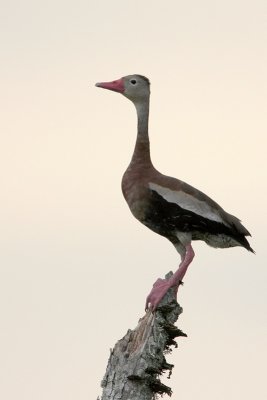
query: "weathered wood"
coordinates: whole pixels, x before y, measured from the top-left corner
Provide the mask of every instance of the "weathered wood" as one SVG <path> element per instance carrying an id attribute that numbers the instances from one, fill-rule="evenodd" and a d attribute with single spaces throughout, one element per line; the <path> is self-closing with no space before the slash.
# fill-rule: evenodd
<path id="1" fill-rule="evenodd" d="M 107 367 L 106 372 L 101 385 L 103 389 L 101 400 L 150 400 L 155 399 L 156 395 L 172 394 L 171 388 L 160 382 L 160 376 L 167 370 L 170 378 L 173 365 L 166 362 L 165 355 L 171 351 L 171 346 L 178 347 L 174 339 L 179 336 L 187 336 L 174 325 L 182 311 L 182 309 L 176 301 L 175 289 L 170 289 L 161 302 L 155 313 L 148 311 L 139 321 L 137 327 L 133 330 L 129 330 L 123 338 L 117 342 L 114 348 L 111 352 Z M 166 277 L 173 275 L 170 272 Z"/>

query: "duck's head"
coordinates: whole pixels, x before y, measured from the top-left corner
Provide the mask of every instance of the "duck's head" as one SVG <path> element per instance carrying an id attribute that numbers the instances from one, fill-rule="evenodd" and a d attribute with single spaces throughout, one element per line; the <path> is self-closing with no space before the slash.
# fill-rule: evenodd
<path id="1" fill-rule="evenodd" d="M 117 80 L 109 82 L 102 82 L 96 83 L 96 86 L 99 87 L 117 92 L 122 94 L 134 103 L 139 103 L 140 101 L 144 101 L 148 99 L 150 94 L 150 84 L 149 79 L 144 76 L 136 74 L 132 74 L 134 75 L 129 75 L 121 78 Z"/>

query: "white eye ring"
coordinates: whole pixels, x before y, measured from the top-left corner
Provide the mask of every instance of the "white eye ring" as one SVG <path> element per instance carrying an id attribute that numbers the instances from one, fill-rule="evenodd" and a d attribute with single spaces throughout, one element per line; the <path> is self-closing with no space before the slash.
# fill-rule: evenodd
<path id="1" fill-rule="evenodd" d="M 131 81 L 130 79 L 130 83 L 134 85 L 138 82 L 134 79 L 132 79 Z"/>

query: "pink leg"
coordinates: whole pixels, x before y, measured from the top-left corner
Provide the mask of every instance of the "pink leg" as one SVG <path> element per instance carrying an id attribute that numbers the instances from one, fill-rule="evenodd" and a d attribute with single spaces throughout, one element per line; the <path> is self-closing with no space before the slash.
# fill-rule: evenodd
<path id="1" fill-rule="evenodd" d="M 182 281 L 186 273 L 188 267 L 193 259 L 195 254 L 193 249 L 190 243 L 185 246 L 186 252 L 184 257 L 177 271 L 173 274 L 171 278 L 167 280 L 159 278 L 154 284 L 152 289 L 148 296 L 147 296 L 145 309 L 147 310 L 149 307 L 152 311 L 156 311 L 155 310 L 162 299 L 167 292 L 171 287 L 176 287 L 178 292 L 178 288 Z"/>

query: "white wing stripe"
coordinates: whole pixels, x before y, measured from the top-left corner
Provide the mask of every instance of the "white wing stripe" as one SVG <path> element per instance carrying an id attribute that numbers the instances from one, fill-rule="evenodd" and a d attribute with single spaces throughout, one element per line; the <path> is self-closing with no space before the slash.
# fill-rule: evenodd
<path id="1" fill-rule="evenodd" d="M 149 188 L 155 191 L 167 201 L 171 203 L 175 203 L 182 208 L 193 212 L 203 217 L 216 222 L 225 223 L 212 207 L 208 204 L 195 198 L 189 194 L 181 191 L 174 191 L 168 188 L 159 185 L 154 183 L 149 183 Z"/>

